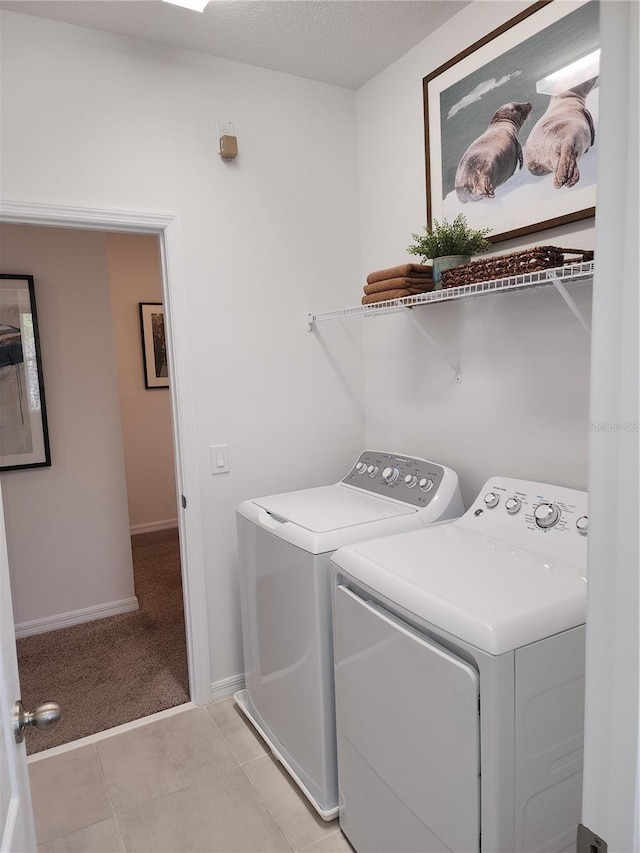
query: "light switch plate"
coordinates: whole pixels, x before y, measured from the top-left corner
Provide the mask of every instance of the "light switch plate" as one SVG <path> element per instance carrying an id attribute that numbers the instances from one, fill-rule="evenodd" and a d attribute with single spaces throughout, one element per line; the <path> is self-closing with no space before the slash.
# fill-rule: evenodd
<path id="1" fill-rule="evenodd" d="M 229 472 L 229 460 L 228 445 L 217 445 L 215 446 L 210 446 L 211 470 L 212 475 Z"/>

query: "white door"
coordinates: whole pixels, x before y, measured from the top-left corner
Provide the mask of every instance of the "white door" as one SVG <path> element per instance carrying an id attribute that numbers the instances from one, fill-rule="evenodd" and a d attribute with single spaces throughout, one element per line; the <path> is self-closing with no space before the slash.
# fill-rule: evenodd
<path id="1" fill-rule="evenodd" d="M 36 850 L 36 843 L 24 740 L 20 745 L 16 742 L 13 729 L 14 705 L 20 696 L 9 573 L 1 489 L 0 490 L 0 853 L 29 853 Z"/>

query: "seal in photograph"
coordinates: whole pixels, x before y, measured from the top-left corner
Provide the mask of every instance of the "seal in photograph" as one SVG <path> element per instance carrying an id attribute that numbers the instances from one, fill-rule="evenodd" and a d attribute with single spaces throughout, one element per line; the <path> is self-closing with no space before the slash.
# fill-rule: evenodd
<path id="1" fill-rule="evenodd" d="M 557 95 L 551 96 L 547 110 L 534 126 L 525 144 L 524 153 L 526 167 L 533 175 L 544 175 L 554 173 L 554 187 L 559 188 L 563 186 L 572 187 L 579 181 L 580 174 L 577 162 L 595 142 L 595 129 L 592 115 L 585 105 L 585 100 L 598 81 L 598 76 Z"/>
<path id="2" fill-rule="evenodd" d="M 511 102 L 500 107 L 494 114 L 486 131 L 469 146 L 460 160 L 455 177 L 455 189 L 459 200 L 463 202 L 476 201 L 485 198 L 494 198 L 495 189 L 506 182 L 523 163 L 523 152 L 518 138 L 518 134 L 528 117 L 532 107 L 530 103 L 517 103 Z"/>

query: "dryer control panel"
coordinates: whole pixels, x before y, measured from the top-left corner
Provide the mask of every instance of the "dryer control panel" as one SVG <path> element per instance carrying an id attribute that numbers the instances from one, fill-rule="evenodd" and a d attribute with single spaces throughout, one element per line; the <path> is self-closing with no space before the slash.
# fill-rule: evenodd
<path id="1" fill-rule="evenodd" d="M 387 498 L 392 498 L 419 507 L 424 507 L 429 504 L 438 491 L 445 477 L 455 475 L 453 471 L 425 459 L 382 452 L 365 450 L 342 482 Z"/>
<path id="2" fill-rule="evenodd" d="M 559 559 L 586 569 L 586 562 L 588 523 L 588 496 L 586 492 L 559 486 L 510 478 L 494 477 L 486 482 L 473 504 L 458 522 L 464 526 L 513 545 L 525 548 L 552 559 Z"/>

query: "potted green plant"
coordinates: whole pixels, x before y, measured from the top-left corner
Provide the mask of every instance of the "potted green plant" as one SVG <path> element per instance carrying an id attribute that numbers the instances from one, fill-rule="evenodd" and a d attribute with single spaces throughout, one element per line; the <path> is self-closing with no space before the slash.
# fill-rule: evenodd
<path id="1" fill-rule="evenodd" d="M 421 256 L 423 264 L 429 259 L 433 259 L 433 276 L 436 288 L 439 286 L 442 271 L 458 265 L 468 263 L 471 256 L 488 251 L 492 244 L 486 239 L 491 230 L 487 228 L 478 230 L 470 228 L 463 214 L 459 214 L 451 224 L 444 218 L 441 223 L 434 219 L 433 229 L 425 228 L 425 235 L 412 234 L 414 242 L 408 249 L 408 253 Z"/>

